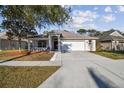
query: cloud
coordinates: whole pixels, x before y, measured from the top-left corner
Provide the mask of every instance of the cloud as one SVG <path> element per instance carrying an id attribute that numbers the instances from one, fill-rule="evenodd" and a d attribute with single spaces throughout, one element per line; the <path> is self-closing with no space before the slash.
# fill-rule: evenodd
<path id="1" fill-rule="evenodd" d="M 118 11 L 114 11 L 114 13 L 118 13 Z"/>
<path id="2" fill-rule="evenodd" d="M 68 27 L 78 28 L 82 28 L 85 24 L 93 22 L 95 19 L 99 17 L 99 15 L 95 12 L 88 10 L 84 11 L 78 10 L 74 10 L 72 13 L 72 22 L 68 24 L 71 25 Z M 91 27 L 91 26 L 91 25 L 88 24 L 87 26 L 90 26 Z M 92 26 L 92 28 L 93 26 L 92 24 Z"/>
<path id="3" fill-rule="evenodd" d="M 73 24 L 65 25 L 64 28 L 73 29 L 73 30 L 76 29 L 82 29 L 80 28 L 89 29 L 97 29 L 98 28 L 96 24 L 92 23 L 87 23 L 79 24 L 75 24 L 71 23 Z"/>
<path id="4" fill-rule="evenodd" d="M 94 18 L 98 17 L 97 13 L 89 10 L 83 11 L 79 10 L 75 10 L 74 12 L 73 10 L 73 16 L 84 17 L 89 17 L 92 18 L 90 17 Z"/>
<path id="5" fill-rule="evenodd" d="M 71 14 L 72 20 L 73 21 L 69 23 L 64 27 L 66 28 L 75 30 L 74 29 L 76 30 L 81 28 L 90 29 L 100 29 L 97 25 L 97 23 L 95 23 L 99 21 L 100 18 L 102 22 L 104 22 L 108 23 L 116 20 L 116 16 L 113 14 L 102 15 L 97 13 L 96 11 L 88 10 L 73 10 Z M 110 11 L 111 10 L 111 12 L 115 13 L 115 11 L 112 11 L 110 8 L 109 13 Z"/>
<path id="6" fill-rule="evenodd" d="M 99 28 L 95 25 L 97 24 L 92 23 L 88 24 L 83 24 L 83 28 L 88 29 L 96 29 Z"/>
<path id="7" fill-rule="evenodd" d="M 94 7 L 93 11 L 94 10 L 98 10 L 98 7 Z"/>
<path id="8" fill-rule="evenodd" d="M 73 11 L 72 15 L 72 19 L 74 24 L 81 24 L 87 22 L 91 22 L 95 20 L 95 19 L 99 17 L 99 15 L 95 12 L 93 12 L 88 10 L 84 11 L 77 10 Z"/>
<path id="9" fill-rule="evenodd" d="M 116 20 L 115 16 L 111 14 L 109 15 L 105 15 L 101 18 L 103 18 L 103 21 L 108 22 L 106 23 L 111 22 L 115 20 Z"/>
<path id="10" fill-rule="evenodd" d="M 124 6 L 117 6 L 119 12 L 124 12 Z"/>
<path id="11" fill-rule="evenodd" d="M 103 10 L 106 12 L 112 12 L 112 10 L 110 6 L 108 6 Z"/>

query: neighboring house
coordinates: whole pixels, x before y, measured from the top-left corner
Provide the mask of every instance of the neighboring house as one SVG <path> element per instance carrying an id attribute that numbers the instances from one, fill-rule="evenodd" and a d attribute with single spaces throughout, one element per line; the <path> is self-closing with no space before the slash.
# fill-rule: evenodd
<path id="1" fill-rule="evenodd" d="M 99 37 L 99 41 L 101 44 L 102 49 L 105 50 L 113 50 L 117 51 L 120 50 L 124 50 L 124 36 L 122 35 L 117 31 L 105 31 L 107 32 L 102 32 L 104 33 L 100 36 Z"/>
<path id="2" fill-rule="evenodd" d="M 96 39 L 99 39 L 95 37 L 93 37 L 85 36 L 77 34 L 73 32 L 61 31 L 55 31 L 51 32 L 48 32 L 50 33 L 34 36 L 32 37 L 30 36 L 27 41 L 22 41 L 22 48 L 26 49 L 27 48 L 29 50 L 43 50 L 41 49 L 45 50 L 48 49 L 54 51 L 54 50 L 61 51 L 96 51 Z M 1 50 L 14 49 L 18 49 L 18 41 L 16 40 L 8 40 L 6 35 L 4 34 L 3 33 L 3 37 L 1 33 L 0 34 L 0 39 L 1 37 L 0 42 L 1 40 L 0 45 L 1 47 L 0 48 Z M 12 42 L 11 43 L 11 44 L 8 43 Z"/>

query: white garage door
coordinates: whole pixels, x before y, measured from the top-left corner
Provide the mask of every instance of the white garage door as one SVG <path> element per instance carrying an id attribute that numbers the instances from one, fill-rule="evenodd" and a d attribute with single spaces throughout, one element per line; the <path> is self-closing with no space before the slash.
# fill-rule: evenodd
<path id="1" fill-rule="evenodd" d="M 80 41 L 76 40 L 77 41 L 62 41 L 62 50 L 76 51 L 84 51 L 84 41 Z"/>

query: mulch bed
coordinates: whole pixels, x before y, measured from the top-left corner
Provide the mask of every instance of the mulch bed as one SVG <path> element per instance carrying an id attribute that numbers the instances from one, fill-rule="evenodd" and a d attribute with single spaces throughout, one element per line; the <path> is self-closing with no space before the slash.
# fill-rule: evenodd
<path id="1" fill-rule="evenodd" d="M 53 53 L 52 53 L 48 51 L 35 51 L 31 52 L 25 51 L 19 51 L 21 52 L 17 51 L 8 51 L 10 52 L 6 51 L 7 52 L 3 51 L 5 52 L 0 53 L 0 60 L 7 60 L 12 59 L 18 61 L 46 61 L 50 60 L 50 58 L 55 54 Z"/>

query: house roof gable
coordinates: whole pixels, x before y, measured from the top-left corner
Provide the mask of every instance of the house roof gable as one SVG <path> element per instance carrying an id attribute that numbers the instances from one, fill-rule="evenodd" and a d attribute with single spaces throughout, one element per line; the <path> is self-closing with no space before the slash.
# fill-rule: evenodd
<path id="1" fill-rule="evenodd" d="M 65 31 L 54 31 L 54 33 L 59 34 L 62 36 L 62 39 L 67 39 L 65 40 L 70 39 L 75 40 L 88 39 L 99 39 L 97 37 L 93 37 L 81 35 L 73 32 Z"/>
<path id="2" fill-rule="evenodd" d="M 105 31 L 107 32 L 102 32 L 104 33 L 100 36 L 99 37 L 100 41 L 106 41 L 111 40 L 109 41 L 116 40 L 114 41 L 119 40 L 117 41 L 121 40 L 122 41 L 123 40 L 124 42 L 124 36 L 123 36 L 117 31 Z"/>

